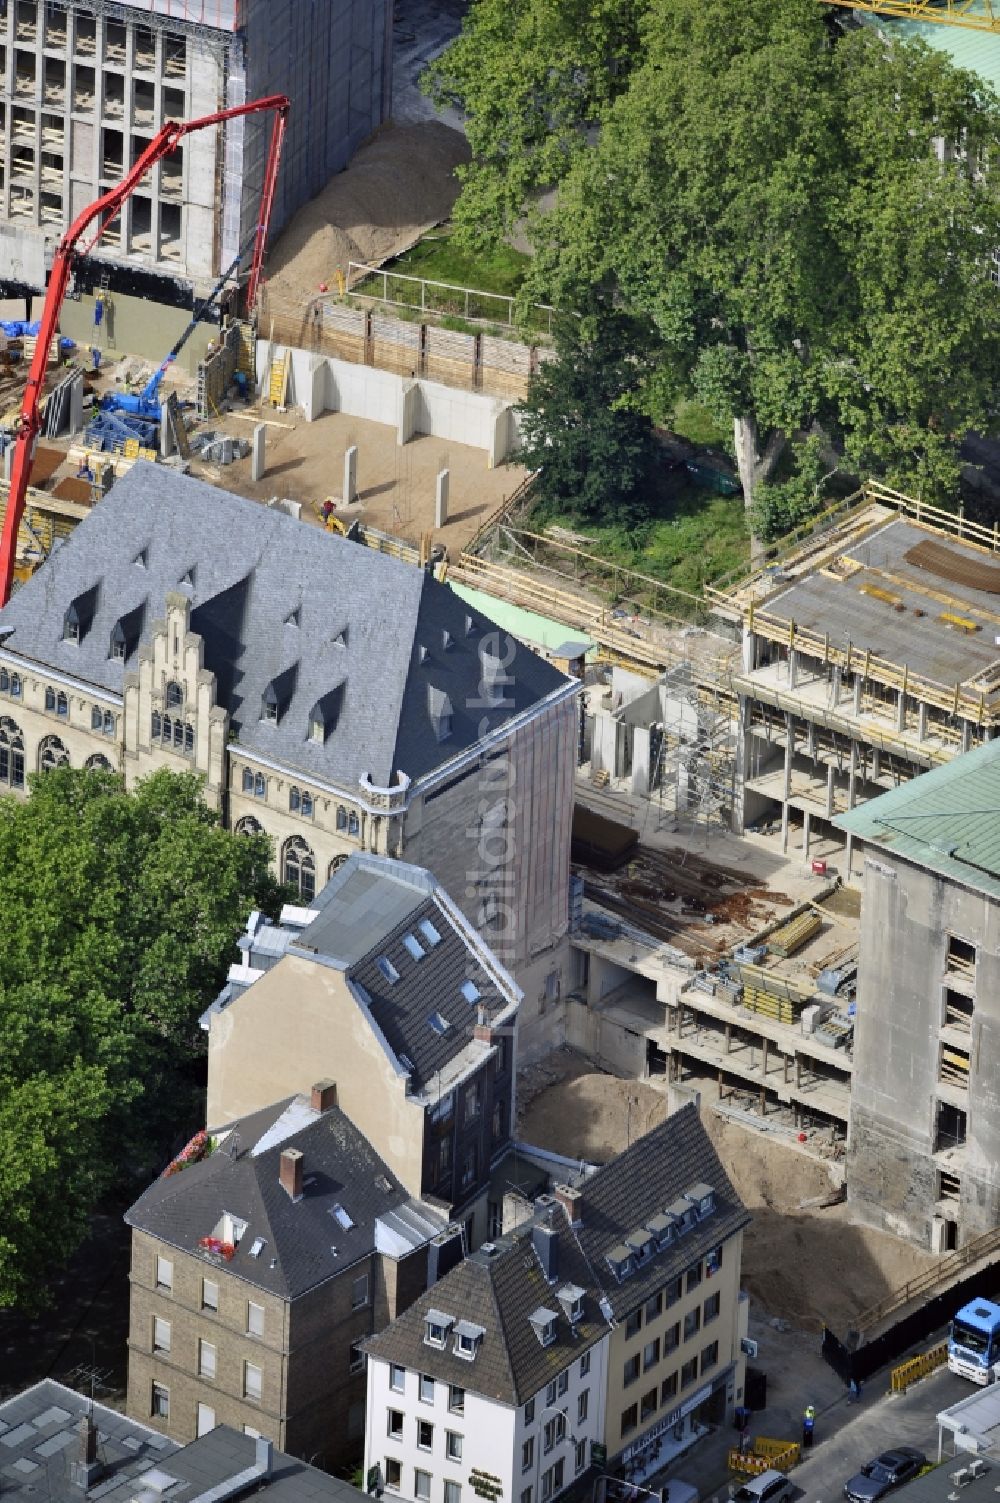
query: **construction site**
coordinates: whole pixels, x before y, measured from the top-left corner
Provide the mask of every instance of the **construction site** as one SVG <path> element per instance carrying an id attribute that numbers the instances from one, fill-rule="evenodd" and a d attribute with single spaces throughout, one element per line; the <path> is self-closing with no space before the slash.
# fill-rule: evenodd
<path id="1" fill-rule="evenodd" d="M 170 467 L 436 573 L 464 600 L 581 682 L 566 971 L 539 1004 L 546 1056 L 528 1066 L 521 1097 L 524 1139 L 573 1156 L 608 1157 L 692 1097 L 756 1223 L 747 1238 L 745 1283 L 770 1314 L 806 1330 L 880 1329 L 902 1307 L 893 1292 L 937 1268 L 930 1253 L 872 1225 L 854 1225 L 846 1198 L 859 988 L 862 852 L 838 817 L 993 739 L 1000 727 L 1000 534 L 872 482 L 772 550 L 763 565 L 693 595 L 601 560 L 587 539 L 531 524 L 531 477 L 518 463 L 520 401 L 552 345 L 474 315 L 461 319 L 401 311 L 375 292 L 369 273 L 449 215 L 468 145 L 456 130 L 424 120 L 381 128 L 392 87 L 391 7 L 354 5 L 346 34 L 314 66 L 358 81 L 313 160 L 284 92 L 254 102 L 253 60 L 290 8 L 219 0 L 215 23 L 194 20 L 183 0 L 122 1 L 137 14 L 121 22 L 87 0 L 18 1 L 0 14 L 0 66 L 12 130 L 0 197 L 0 249 L 12 271 L 2 290 L 36 302 L 0 324 L 0 493 L 5 530 L 0 596 L 32 574 L 137 461 Z M 116 194 L 101 252 L 82 238 L 91 199 Z M 161 140 L 160 120 L 187 118 L 185 142 Z M 70 220 L 40 305 L 52 239 Z M 237 34 L 247 43 L 239 79 L 229 74 Z M 857 1272 L 849 1290 L 835 1276 L 846 1255 Z M 86 153 L 86 172 L 65 149 L 70 133 Z"/>

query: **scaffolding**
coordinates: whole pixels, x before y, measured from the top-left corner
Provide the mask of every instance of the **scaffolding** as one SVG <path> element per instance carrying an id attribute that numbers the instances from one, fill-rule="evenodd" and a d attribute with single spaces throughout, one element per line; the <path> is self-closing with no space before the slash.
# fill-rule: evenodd
<path id="1" fill-rule="evenodd" d="M 1000 0 L 820 0 L 825 4 L 892 18 L 958 26 L 1000 34 Z"/>
<path id="2" fill-rule="evenodd" d="M 710 686 L 702 669 L 697 672 L 689 660 L 666 670 L 661 681 L 665 720 L 651 727 L 650 762 L 650 794 L 656 803 L 658 828 L 675 825 L 680 815 L 708 827 L 731 828 L 736 778 L 737 721 L 734 701 L 724 686 L 725 674 L 720 662 L 713 667 Z"/>

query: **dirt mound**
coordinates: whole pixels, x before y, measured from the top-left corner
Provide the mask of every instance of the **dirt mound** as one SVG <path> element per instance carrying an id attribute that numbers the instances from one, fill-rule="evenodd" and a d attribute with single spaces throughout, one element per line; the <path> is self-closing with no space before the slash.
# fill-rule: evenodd
<path id="1" fill-rule="evenodd" d="M 823 1208 L 807 1204 L 831 1193 L 835 1184 L 825 1164 L 790 1143 L 722 1118 L 705 1102 L 701 1116 L 722 1163 L 753 1219 L 744 1236 L 742 1281 L 759 1310 L 809 1332 L 821 1331 L 825 1322 L 842 1337 L 859 1314 L 935 1262 L 932 1256 L 886 1233 L 852 1224 L 846 1203 Z M 604 1163 L 667 1117 L 666 1093 L 647 1085 L 598 1072 L 579 1054 L 559 1049 L 519 1074 L 519 1138 L 573 1158 Z"/>
<path id="2" fill-rule="evenodd" d="M 459 190 L 454 168 L 469 159 L 469 147 L 463 135 L 437 121 L 403 126 L 386 125 L 355 156 L 344 171 L 335 175 L 321 192 L 298 212 L 279 238 L 269 255 L 268 298 L 284 306 L 300 306 L 315 296 L 321 282 L 333 286 L 337 269 L 346 274 L 349 260 L 377 263 L 405 249 L 430 227 L 448 217 Z"/>

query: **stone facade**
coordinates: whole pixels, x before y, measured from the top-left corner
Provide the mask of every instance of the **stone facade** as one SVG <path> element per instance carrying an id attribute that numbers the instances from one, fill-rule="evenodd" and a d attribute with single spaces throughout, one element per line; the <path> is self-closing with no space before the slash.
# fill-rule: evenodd
<path id="1" fill-rule="evenodd" d="M 127 1410 L 182 1444 L 217 1422 L 267 1437 L 283 1450 L 312 1458 L 327 1469 L 346 1465 L 359 1456 L 363 1442 L 365 1374 L 357 1343 L 389 1323 L 422 1293 L 426 1282 L 426 1247 L 399 1261 L 376 1254 L 337 1271 L 334 1277 L 293 1301 L 284 1301 L 233 1276 L 219 1257 L 193 1256 L 138 1230 L 133 1231 Z M 360 1298 L 359 1280 L 367 1280 L 364 1300 Z"/>
<path id="2" fill-rule="evenodd" d="M 1000 1224 L 1000 1193 L 995 1168 L 1000 1152 L 1000 1098 L 995 1063 L 1000 1054 L 1000 901 L 879 849 L 865 853 L 861 941 L 847 1180 L 851 1208 L 861 1219 L 937 1251 L 957 1247 Z"/>
<path id="3" fill-rule="evenodd" d="M 125 674 L 121 696 L 0 649 L 0 791 L 25 792 L 27 775 L 53 765 L 100 766 L 123 772 L 129 786 L 161 766 L 200 775 L 206 800 L 237 832 L 264 832 L 271 838 L 278 872 L 308 903 L 348 855 L 360 850 L 411 860 L 433 870 L 504 964 L 527 982 L 525 1016 L 530 1043 L 545 1004 L 566 985 L 570 829 L 577 701 L 570 695 L 537 705 L 415 785 L 400 773 L 392 787 L 322 781 L 264 760 L 234 740 L 229 717 L 217 702 L 215 676 L 204 668 L 204 643 L 190 628 L 191 601 L 177 591 L 167 596 L 165 614 L 143 632 L 136 671 Z"/>

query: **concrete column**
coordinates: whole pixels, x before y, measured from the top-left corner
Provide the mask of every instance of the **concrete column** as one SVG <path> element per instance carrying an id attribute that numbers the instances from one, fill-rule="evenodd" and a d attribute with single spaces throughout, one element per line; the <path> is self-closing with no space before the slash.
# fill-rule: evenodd
<path id="1" fill-rule="evenodd" d="M 830 820 L 833 816 L 834 810 L 834 780 L 835 772 L 834 767 L 830 765 L 827 771 L 826 817 Z"/>
<path id="2" fill-rule="evenodd" d="M 897 728 L 899 732 L 905 732 L 906 728 L 906 697 L 902 690 L 898 691 L 897 716 Z"/>
<path id="3" fill-rule="evenodd" d="M 971 724 L 967 721 L 962 721 L 961 748 L 963 753 L 967 752 L 970 748 L 971 744 Z"/>
<path id="4" fill-rule="evenodd" d="M 815 723 L 811 722 L 807 725 L 806 748 L 807 754 L 811 759 L 815 760 L 816 756 L 816 728 Z"/>
<path id="5" fill-rule="evenodd" d="M 419 397 L 419 384 L 414 381 L 405 381 L 400 384 L 397 413 L 397 443 L 401 446 L 410 441 L 414 436 L 416 425 L 417 408 Z"/>
<path id="6" fill-rule="evenodd" d="M 834 709 L 838 706 L 840 698 L 842 685 L 842 670 L 838 665 L 834 665 L 832 672 L 832 701 Z"/>
<path id="7" fill-rule="evenodd" d="M 871 778 L 873 782 L 877 782 L 880 775 L 880 751 L 878 747 L 873 747 L 871 761 Z"/>
<path id="8" fill-rule="evenodd" d="M 251 479 L 256 482 L 261 480 L 265 473 L 266 433 L 266 426 L 263 422 L 253 428 L 251 444 Z"/>
<path id="9" fill-rule="evenodd" d="M 789 688 L 796 688 L 798 661 L 798 654 L 796 649 L 790 648 L 788 658 L 788 678 Z"/>
<path id="10" fill-rule="evenodd" d="M 785 854 L 788 848 L 789 802 L 791 783 L 792 745 L 793 735 L 790 715 L 786 715 L 786 739 L 782 807 L 782 849 Z"/>
<path id="11" fill-rule="evenodd" d="M 742 633 L 742 668 L 744 673 L 751 673 L 755 666 L 755 634 L 745 626 Z"/>
<path id="12" fill-rule="evenodd" d="M 803 818 L 803 850 L 805 859 L 808 860 L 810 848 L 810 831 L 811 817 L 809 811 L 805 811 Z"/>
<path id="13" fill-rule="evenodd" d="M 857 742 L 852 740 L 849 769 L 848 802 L 848 810 L 854 809 L 856 798 L 856 782 L 858 763 L 858 747 Z M 849 832 L 846 837 L 845 857 L 848 877 L 852 875 L 853 835 Z"/>
<path id="14" fill-rule="evenodd" d="M 918 735 L 918 740 L 922 741 L 926 738 L 927 724 L 927 707 L 925 703 L 920 703 L 918 707 L 918 719 L 917 723 Z"/>
<path id="15" fill-rule="evenodd" d="M 854 704 L 853 706 L 855 715 L 860 715 L 862 706 L 862 682 L 859 675 L 855 675 L 853 688 L 854 692 Z"/>
<path id="16" fill-rule="evenodd" d="M 494 410 L 490 433 L 490 443 L 487 456 L 487 467 L 491 469 L 496 468 L 506 460 L 514 445 L 513 439 L 514 423 L 511 403 L 498 402 Z"/>
<path id="17" fill-rule="evenodd" d="M 346 450 L 344 458 L 343 483 L 342 497 L 344 504 L 349 504 L 355 501 L 358 495 L 357 480 L 357 467 L 358 451 L 357 446 L 353 445 Z"/>
<path id="18" fill-rule="evenodd" d="M 450 473 L 447 468 L 438 473 L 436 480 L 435 505 L 435 528 L 440 529 L 445 525 L 448 519 L 448 506 L 450 483 Z"/>

